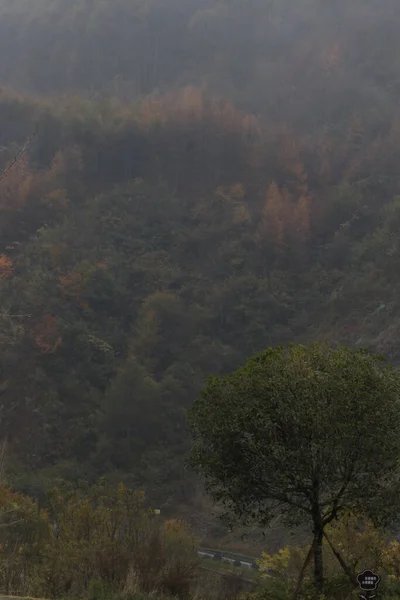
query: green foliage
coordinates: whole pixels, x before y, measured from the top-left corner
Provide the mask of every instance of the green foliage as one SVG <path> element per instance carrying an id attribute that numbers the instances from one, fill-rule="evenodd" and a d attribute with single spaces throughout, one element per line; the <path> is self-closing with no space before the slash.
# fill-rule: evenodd
<path id="1" fill-rule="evenodd" d="M 369 503 L 366 499 L 373 488 L 375 502 L 390 487 L 386 478 L 391 478 L 394 486 L 398 472 L 398 405 L 399 381 L 397 372 L 383 363 L 382 359 L 361 351 L 352 351 L 344 347 L 334 348 L 314 344 L 308 348 L 292 345 L 287 351 L 283 348 L 269 349 L 251 359 L 242 367 L 227 377 L 211 379 L 190 413 L 194 442 L 191 462 L 205 478 L 217 498 L 230 502 L 239 514 L 264 521 L 270 517 L 268 501 L 277 501 L 298 513 L 309 513 L 308 501 L 314 496 L 316 484 L 318 498 L 324 499 L 325 519 L 328 523 L 343 507 Z"/>
<path id="2" fill-rule="evenodd" d="M 275 514 L 283 514 L 288 524 L 311 523 L 313 532 L 314 578 L 319 593 L 324 590 L 322 547 L 325 527 L 348 509 L 361 509 L 376 522 L 386 523 L 397 522 L 399 511 L 399 479 L 400 431 L 399 408 L 400 381 L 398 373 L 379 356 L 372 355 L 362 350 L 354 351 L 342 346 L 334 349 L 327 345 L 314 344 L 309 347 L 297 346 L 270 348 L 249 360 L 245 365 L 226 377 L 212 378 L 194 405 L 190 416 L 194 442 L 190 463 L 205 480 L 207 490 L 231 512 L 247 523 L 269 524 Z"/>

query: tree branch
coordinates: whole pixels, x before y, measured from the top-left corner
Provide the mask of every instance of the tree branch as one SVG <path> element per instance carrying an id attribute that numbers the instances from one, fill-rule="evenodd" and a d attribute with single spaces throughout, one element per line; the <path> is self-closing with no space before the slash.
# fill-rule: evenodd
<path id="1" fill-rule="evenodd" d="M 324 526 L 331 522 L 337 515 L 339 508 L 339 502 L 346 490 L 350 482 L 352 476 L 353 470 L 353 465 L 351 465 L 348 470 L 344 481 L 341 488 L 338 493 L 334 499 L 324 503 L 320 506 L 325 506 L 332 503 L 332 509 L 326 513 L 323 517 L 323 524 Z"/>
<path id="2" fill-rule="evenodd" d="M 310 509 L 290 499 L 287 495 L 276 492 L 270 491 L 270 497 L 275 500 L 279 501 L 282 503 L 286 503 L 306 512 L 310 512 Z"/>
<path id="3" fill-rule="evenodd" d="M 328 537 L 325 531 L 323 531 L 323 535 L 327 541 L 333 553 L 337 559 L 345 573 L 346 573 L 353 584 L 357 587 L 358 585 L 357 579 L 351 570 L 347 565 L 339 552 L 334 547 L 332 543 Z"/>
<path id="4" fill-rule="evenodd" d="M 299 596 L 306 569 L 313 553 L 315 544 L 315 538 L 314 538 L 308 553 L 301 569 L 292 598 L 292 600 L 297 600 Z"/>
<path id="5" fill-rule="evenodd" d="M 0 528 L 6 527 L 10 527 L 11 526 L 19 523 L 24 521 L 24 519 L 20 519 L 9 523 L 0 523 Z"/>
<path id="6" fill-rule="evenodd" d="M 304 506 L 288 498 L 287 493 L 300 491 L 297 489 L 287 489 L 282 492 L 274 490 L 269 486 L 264 484 L 264 482 L 259 480 L 260 481 L 253 481 L 251 485 L 258 488 L 258 490 L 263 493 L 263 497 L 272 499 L 284 504 L 288 504 L 306 512 L 310 512 L 310 509 L 306 506 Z"/>

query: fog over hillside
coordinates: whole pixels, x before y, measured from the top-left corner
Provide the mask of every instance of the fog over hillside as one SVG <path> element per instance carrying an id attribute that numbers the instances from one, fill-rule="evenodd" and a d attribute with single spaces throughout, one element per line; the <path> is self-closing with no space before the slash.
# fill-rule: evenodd
<path id="1" fill-rule="evenodd" d="M 324 0 L 246 0 L 242 1 L 188 0 L 154 1 L 130 0 L 101 1 L 77 0 L 70 2 L 63 0 L 3 0 L 0 4 L 0 79 L 20 90 L 46 94 L 80 92 L 92 97 L 117 95 L 127 101 L 151 93 L 160 93 L 187 85 L 204 85 L 208 89 L 225 94 L 244 109 L 311 128 L 337 125 L 352 111 L 362 111 L 370 119 L 384 119 L 395 103 L 399 91 L 398 70 L 398 27 L 400 8 L 396 0 L 355 0 L 351 2 Z"/>

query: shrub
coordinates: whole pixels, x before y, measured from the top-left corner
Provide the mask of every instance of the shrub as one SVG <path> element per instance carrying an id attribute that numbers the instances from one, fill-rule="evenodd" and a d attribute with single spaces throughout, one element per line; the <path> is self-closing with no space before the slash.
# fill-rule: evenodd
<path id="1" fill-rule="evenodd" d="M 128 597 L 142 593 L 160 592 L 182 598 L 189 595 L 190 587 L 197 570 L 198 558 L 195 540 L 191 536 L 187 524 L 182 521 L 174 520 L 161 524 L 147 506 L 144 495 L 140 492 L 134 492 L 121 485 L 114 489 L 101 481 L 84 496 L 72 491 L 62 494 L 56 489 L 49 494 L 49 514 L 38 510 L 34 502 L 5 488 L 0 488 L 0 515 L 3 508 L 4 525 L 1 529 L 0 548 L 0 586 L 8 593 L 27 593 L 37 596 L 56 598 L 89 596 L 90 600 L 105 600 L 118 593 Z"/>
<path id="2" fill-rule="evenodd" d="M 188 596 L 192 582 L 196 574 L 199 561 L 195 541 L 190 534 L 188 526 L 185 522 L 177 520 L 165 521 L 162 527 L 158 528 L 156 524 L 143 531 L 143 536 L 133 555 L 131 567 L 128 577 L 130 583 L 126 585 L 126 589 L 141 589 L 147 591 L 155 590 L 175 596 L 180 597 Z"/>

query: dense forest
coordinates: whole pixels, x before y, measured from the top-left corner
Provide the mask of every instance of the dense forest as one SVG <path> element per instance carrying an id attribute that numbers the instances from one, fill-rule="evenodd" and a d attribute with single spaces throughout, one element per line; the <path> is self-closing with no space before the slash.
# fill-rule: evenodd
<path id="1" fill-rule="evenodd" d="M 94 1 L 86 0 L 0 0 L 0 188 L 0 369 L 1 439 L 6 443 L 7 469 L 17 490 L 42 496 L 48 481 L 94 482 L 100 475 L 147 492 L 152 501 L 163 507 L 192 502 L 198 483 L 184 464 L 190 446 L 185 414 L 209 376 L 229 373 L 253 353 L 280 343 L 324 340 L 377 350 L 398 364 L 400 316 L 397 271 L 399 265 L 400 183 L 399 36 L 400 4 L 394 1 L 262 0 L 136 0 Z"/>

